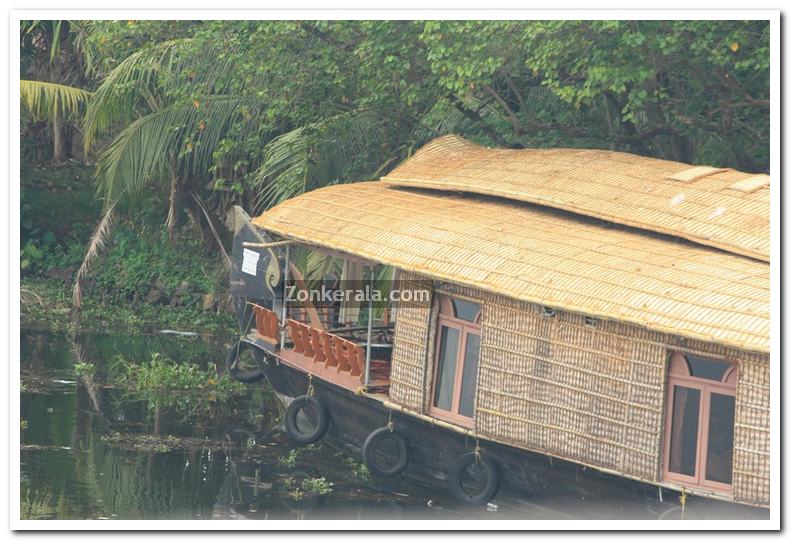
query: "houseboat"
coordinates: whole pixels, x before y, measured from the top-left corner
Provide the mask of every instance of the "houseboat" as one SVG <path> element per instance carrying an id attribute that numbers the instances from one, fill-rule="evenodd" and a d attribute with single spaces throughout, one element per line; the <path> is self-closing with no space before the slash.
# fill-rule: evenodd
<path id="1" fill-rule="evenodd" d="M 502 483 L 531 485 L 552 469 L 538 465 L 578 467 L 681 492 L 762 507 L 769 506 L 769 371 L 770 353 L 769 176 L 716 167 L 698 166 L 604 150 L 564 149 L 489 149 L 452 135 L 433 140 L 380 180 L 324 187 L 289 200 L 252 219 L 236 208 L 232 286 L 244 332 L 228 355 L 229 370 L 243 382 L 266 378 L 288 404 L 283 425 L 290 438 L 305 444 L 324 438 L 350 453 L 361 454 L 372 473 L 383 476 L 406 475 L 445 486 L 459 500 L 480 505 L 492 499 Z M 368 291 L 390 273 L 391 289 L 412 295 L 386 301 L 343 297 L 336 304 L 294 297 L 293 291 L 317 287 L 294 262 L 310 251 L 337 263 L 321 283 L 340 289 L 356 282 Z M 243 355 L 255 360 L 244 368 Z"/>

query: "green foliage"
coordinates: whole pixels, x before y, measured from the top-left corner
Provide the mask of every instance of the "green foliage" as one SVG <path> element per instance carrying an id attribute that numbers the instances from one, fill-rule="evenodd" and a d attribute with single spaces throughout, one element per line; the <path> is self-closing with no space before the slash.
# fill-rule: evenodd
<path id="1" fill-rule="evenodd" d="M 212 96 L 203 99 L 174 103 L 137 119 L 126 127 L 104 150 L 97 164 L 98 189 L 108 201 L 115 201 L 126 195 L 139 193 L 143 186 L 154 179 L 164 179 L 171 175 L 203 175 L 209 170 L 214 151 L 228 126 L 236 117 L 242 107 L 253 102 L 234 96 Z"/>
<path id="2" fill-rule="evenodd" d="M 20 80 L 20 100 L 27 109 L 33 120 L 52 120 L 56 115 L 65 120 L 74 120 L 80 116 L 91 96 L 90 92 L 81 89 L 55 83 L 38 81 Z"/>
<path id="3" fill-rule="evenodd" d="M 91 168 L 72 164 L 53 168 L 35 168 L 23 167 L 21 173 L 21 253 L 20 262 L 23 276 L 40 275 L 52 269 L 67 269 L 78 265 L 84 254 L 84 244 L 89 236 L 91 224 L 98 213 L 90 183 Z"/>
<path id="4" fill-rule="evenodd" d="M 47 155 L 60 164 L 72 155 L 72 140 L 79 135 L 76 127 L 91 95 L 90 91 L 91 85 L 86 71 L 90 57 L 84 49 L 86 32 L 90 22 L 57 20 L 47 21 L 20 21 L 19 33 L 20 45 L 20 100 L 22 120 L 20 138 L 22 142 L 23 158 L 38 160 Z M 51 147 L 51 153 L 41 151 L 41 147 Z"/>
<path id="5" fill-rule="evenodd" d="M 290 469 L 294 468 L 296 466 L 297 460 L 302 451 L 299 447 L 294 449 L 291 449 L 287 455 L 278 458 L 278 462 L 282 465 Z"/>
<path id="6" fill-rule="evenodd" d="M 289 450 L 288 454 L 285 455 L 278 458 L 278 462 L 282 465 L 290 469 L 293 469 L 301 458 L 305 453 L 315 451 L 317 447 L 316 444 L 310 444 L 305 446 L 294 448 Z"/>
<path id="7" fill-rule="evenodd" d="M 370 471 L 366 465 L 362 462 L 360 462 L 351 457 L 344 457 L 343 462 L 350 468 L 352 472 L 358 479 L 365 480 L 369 480 L 371 475 Z"/>
<path id="8" fill-rule="evenodd" d="M 86 151 L 92 147 L 99 135 L 113 129 L 118 130 L 130 123 L 143 112 L 156 110 L 162 98 L 162 93 L 159 87 L 172 79 L 172 70 L 176 64 L 179 52 L 191 43 L 188 38 L 169 40 L 141 48 L 133 52 L 109 72 L 97 89 L 86 112 L 83 127 L 84 134 L 83 143 Z"/>
<path id="9" fill-rule="evenodd" d="M 164 301 L 174 297 L 183 284 L 187 284 L 187 288 L 179 292 L 182 307 L 198 309 L 203 295 L 212 291 L 217 283 L 216 271 L 211 260 L 200 255 L 203 250 L 199 242 L 188 238 L 179 239 L 180 244 L 176 246 L 169 242 L 164 230 L 145 231 L 127 224 L 117 227 L 113 239 L 113 249 L 109 251 L 102 265 L 93 272 L 94 289 L 120 302 L 127 302 L 137 306 L 144 302 L 147 294 L 155 287 L 161 292 Z"/>
<path id="10" fill-rule="evenodd" d="M 48 246 L 54 239 L 50 231 L 43 236 L 40 246 L 35 242 L 29 240 L 23 247 L 21 253 L 21 270 L 24 271 L 29 269 L 31 270 L 43 267 L 42 262 Z"/>
<path id="11" fill-rule="evenodd" d="M 157 220 L 165 204 L 154 194 L 147 193 L 129 205 L 129 211 L 142 218 L 140 222 L 122 221 L 108 240 L 113 249 L 88 275 L 88 291 L 81 315 L 82 325 L 87 328 L 118 329 L 133 333 L 165 328 L 181 330 L 227 332 L 237 326 L 229 313 L 204 310 L 203 297 L 211 294 L 217 302 L 222 301 L 227 282 L 216 252 L 208 250 L 186 230 L 174 243 L 169 242 Z M 58 167 L 22 168 L 21 235 L 20 259 L 23 272 L 23 286 L 28 292 L 23 298 L 23 318 L 28 324 L 68 328 L 72 325 L 68 315 L 69 301 L 65 294 L 70 278 L 82 260 L 100 209 L 99 203 L 94 199 L 90 176 L 92 168 L 66 164 Z M 162 297 L 155 300 L 146 297 L 155 285 Z M 184 282 L 189 286 L 179 291 L 178 306 L 168 306 Z"/>
<path id="12" fill-rule="evenodd" d="M 113 302 L 113 292 L 87 296 L 79 321 L 75 321 L 70 315 L 71 295 L 62 280 L 37 277 L 22 277 L 22 301 L 21 320 L 24 327 L 66 331 L 84 330 L 121 332 L 132 335 L 168 329 L 228 335 L 238 331 L 238 325 L 233 316 L 227 313 L 216 313 L 181 307 L 140 302 L 134 305 L 127 302 Z"/>
<path id="13" fill-rule="evenodd" d="M 373 178 L 431 137 L 454 130 L 482 142 L 516 146 L 589 146 L 621 149 L 692 161 L 700 160 L 699 154 L 720 165 L 737 159 L 742 167 L 766 167 L 767 132 L 765 124 L 768 102 L 768 26 L 765 22 L 709 21 L 211 21 L 193 24 L 188 33 L 161 34 L 163 41 L 136 49 L 113 69 L 98 90 L 89 111 L 113 116 L 126 128 L 104 154 L 99 177 L 105 188 L 122 184 L 132 187 L 167 176 L 167 158 L 183 154 L 204 114 L 217 130 L 203 141 L 203 156 L 177 167 L 191 176 L 214 175 L 215 187 L 243 195 L 252 188 L 263 208 L 320 185 Z M 219 99 L 230 105 L 192 112 L 189 103 L 207 103 Z M 733 155 L 733 132 L 751 150 Z M 128 32 L 107 23 L 98 32 Z M 232 100 L 246 100 L 247 114 L 238 115 L 239 103 Z"/>
<path id="14" fill-rule="evenodd" d="M 281 480 L 282 486 L 288 490 L 287 496 L 296 501 L 300 501 L 311 497 L 315 497 L 328 494 L 333 491 L 333 484 L 323 477 L 313 478 L 308 478 L 298 481 L 290 477 L 286 477 Z"/>
<path id="15" fill-rule="evenodd" d="M 29 238 L 23 246 L 21 251 L 20 266 L 23 273 L 30 273 L 34 274 L 41 273 L 54 268 L 66 268 L 78 264 L 83 254 L 81 245 L 73 243 L 60 244 L 56 242 L 54 234 L 50 231 L 42 231 L 34 229 L 29 232 Z"/>
<path id="16" fill-rule="evenodd" d="M 609 105 L 626 132 L 613 134 L 639 151 L 644 149 L 663 157 L 735 166 L 750 170 L 768 168 L 768 127 L 766 123 L 769 103 L 768 54 L 769 25 L 763 21 L 551 21 L 531 24 L 527 30 L 530 46 L 525 55 L 525 65 L 540 75 L 542 83 L 576 109 L 591 109 L 598 103 Z M 639 140 L 632 132 L 655 133 L 652 147 L 642 147 Z"/>
<path id="17" fill-rule="evenodd" d="M 74 364 L 74 371 L 77 376 L 91 376 L 95 375 L 96 371 L 96 365 L 91 363 L 83 362 L 79 362 Z"/>
<path id="18" fill-rule="evenodd" d="M 268 143 L 264 148 L 263 165 L 251 175 L 251 184 L 260 190 L 257 201 L 259 207 L 268 208 L 312 189 L 344 179 L 355 179 L 354 171 L 362 175 L 366 164 L 379 162 L 371 156 L 382 158 L 381 149 L 375 145 L 383 139 L 385 130 L 381 120 L 375 113 L 364 111 L 353 111 L 331 117 L 323 121 L 303 126 L 279 136 Z"/>
<path id="19" fill-rule="evenodd" d="M 85 36 L 83 49 L 88 52 L 92 59 L 90 73 L 101 79 L 105 77 L 118 65 L 134 53 L 155 44 L 178 39 L 189 37 L 201 23 L 195 21 L 151 20 L 128 20 L 124 21 L 110 20 L 96 21 L 90 21 L 90 26 Z"/>
<path id="20" fill-rule="evenodd" d="M 244 385 L 224 374 L 219 376 L 214 368 L 202 369 L 192 363 L 177 363 L 154 352 L 150 360 L 137 365 L 119 356 L 113 369 L 117 383 L 123 387 L 129 398 L 144 402 L 151 413 L 158 412 L 172 411 L 185 419 L 197 416 L 210 416 L 216 407 L 228 402 L 235 396 L 244 392 Z"/>

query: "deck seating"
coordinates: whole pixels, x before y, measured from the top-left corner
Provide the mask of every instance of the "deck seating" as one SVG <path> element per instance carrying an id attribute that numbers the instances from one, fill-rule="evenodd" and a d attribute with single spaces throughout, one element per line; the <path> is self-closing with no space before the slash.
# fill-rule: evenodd
<path id="1" fill-rule="evenodd" d="M 252 304 L 255 317 L 256 330 L 264 339 L 272 343 L 277 343 L 279 338 L 279 322 L 276 313 L 260 305 Z"/>
<path id="2" fill-rule="evenodd" d="M 321 337 L 323 349 L 326 357 L 326 363 L 325 361 L 327 367 L 337 367 L 339 363 L 337 356 L 335 352 L 335 348 L 333 344 L 333 340 L 334 336 L 326 332 L 321 332 Z"/>
<path id="3" fill-rule="evenodd" d="M 315 328 L 289 318 L 286 322 L 290 338 L 293 344 L 293 352 L 313 359 L 314 363 L 322 364 L 327 368 L 332 368 L 339 373 L 346 373 L 353 378 L 359 378 L 364 374 L 365 358 L 365 352 L 364 348 L 351 341 L 345 339 L 323 330 Z"/>
<path id="4" fill-rule="evenodd" d="M 314 357 L 315 353 L 311 341 L 311 327 L 295 320 L 289 319 L 287 322 L 287 326 L 291 340 L 293 343 L 293 349 L 295 353 L 298 353 L 308 357 Z"/>

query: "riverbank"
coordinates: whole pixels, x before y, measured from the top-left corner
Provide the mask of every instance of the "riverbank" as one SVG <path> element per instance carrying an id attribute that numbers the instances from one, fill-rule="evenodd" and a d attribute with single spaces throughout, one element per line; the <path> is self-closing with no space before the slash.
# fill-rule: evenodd
<path id="1" fill-rule="evenodd" d="M 217 251 L 199 239 L 182 215 L 175 241 L 168 238 L 164 224 L 168 205 L 153 192 L 140 194 L 134 203 L 134 208 L 122 209 L 103 249 L 83 283 L 83 305 L 78 315 L 71 308 L 72 290 L 76 273 L 88 248 L 95 227 L 101 217 L 102 207 L 95 195 L 94 167 L 76 162 L 56 166 L 22 167 L 21 234 L 20 258 L 21 276 L 21 325 L 25 328 L 65 331 L 113 331 L 138 334 L 167 329 L 217 334 L 237 333 L 236 324 L 227 304 L 227 274 Z"/>
<path id="2" fill-rule="evenodd" d="M 71 288 L 60 280 L 46 277 L 24 277 L 21 281 L 20 323 L 22 328 L 66 332 L 121 332 L 131 334 L 142 334 L 164 330 L 171 330 L 204 334 L 227 335 L 238 334 L 238 325 L 232 315 L 223 311 L 204 311 L 186 307 L 174 307 L 164 304 L 139 303 L 135 305 L 106 303 L 89 296 L 84 297 L 82 309 L 76 315 L 71 308 Z"/>

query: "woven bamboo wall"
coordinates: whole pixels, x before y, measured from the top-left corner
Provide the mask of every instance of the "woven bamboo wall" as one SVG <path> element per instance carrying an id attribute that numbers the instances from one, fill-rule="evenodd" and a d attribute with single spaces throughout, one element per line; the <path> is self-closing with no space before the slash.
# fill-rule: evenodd
<path id="1" fill-rule="evenodd" d="M 427 356 L 432 342 L 430 338 L 432 303 L 399 303 L 397 310 L 390 380 L 390 400 L 413 411 L 421 412 L 426 386 Z M 398 283 L 402 290 L 412 287 L 427 287 L 426 281 L 411 273 L 403 272 Z"/>
<path id="2" fill-rule="evenodd" d="M 734 496 L 735 500 L 761 505 L 769 505 L 769 461 L 770 457 L 769 408 L 769 365 L 765 359 L 742 360 L 739 364 L 739 377 L 737 388 L 736 416 L 734 435 Z"/>
<path id="3" fill-rule="evenodd" d="M 652 481 L 658 480 L 665 379 L 665 350 L 661 344 L 645 340 L 641 329 L 610 321 L 591 321 L 586 325 L 585 317 L 560 311 L 552 317 L 542 315 L 540 306 L 491 296 L 482 323 L 482 338 L 478 393 L 476 429 L 483 436 Z"/>
<path id="4" fill-rule="evenodd" d="M 436 290 L 482 302 L 481 352 L 476 403 L 475 431 L 485 438 L 541 452 L 653 482 L 660 481 L 668 352 L 679 351 L 739 362 L 739 381 L 737 392 L 734 464 L 734 500 L 767 506 L 769 486 L 769 445 L 768 356 L 676 337 L 609 320 L 593 320 L 580 315 L 559 311 L 547 318 L 540 306 L 445 283 Z M 432 310 L 424 306 L 399 312 L 394 350 L 392 400 L 414 411 L 428 412 L 433 364 L 433 338 L 435 322 Z"/>

